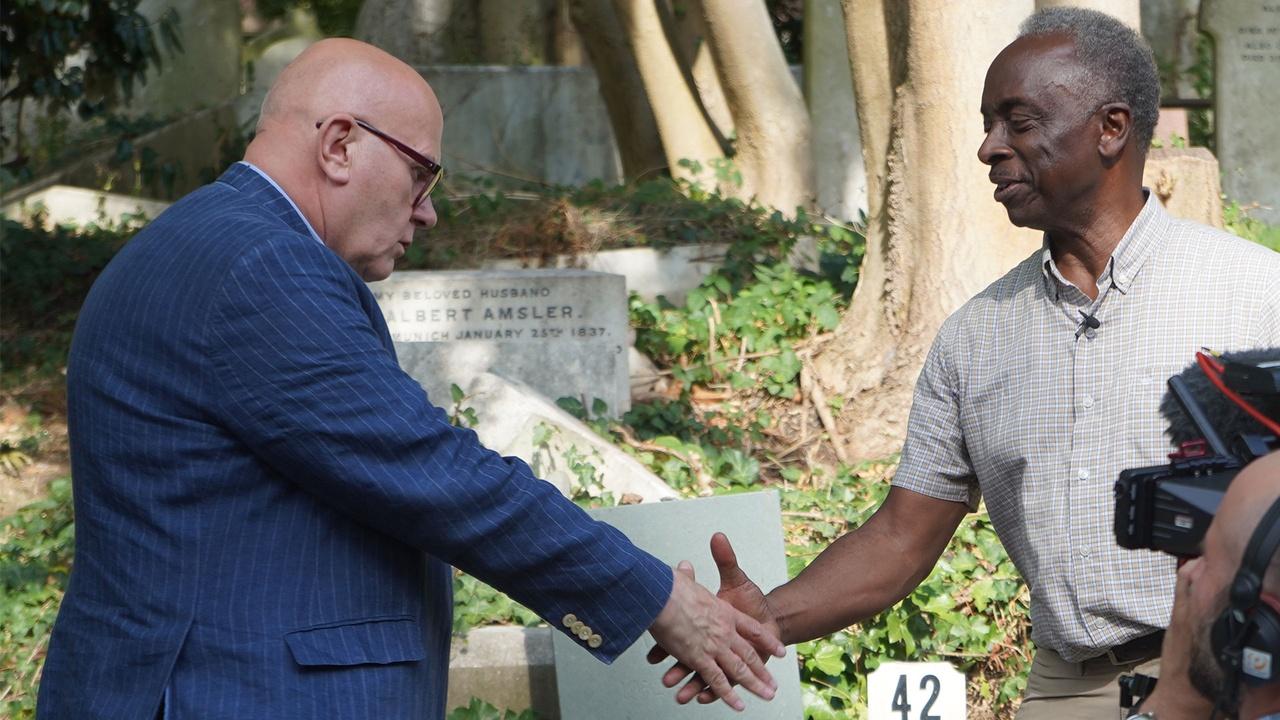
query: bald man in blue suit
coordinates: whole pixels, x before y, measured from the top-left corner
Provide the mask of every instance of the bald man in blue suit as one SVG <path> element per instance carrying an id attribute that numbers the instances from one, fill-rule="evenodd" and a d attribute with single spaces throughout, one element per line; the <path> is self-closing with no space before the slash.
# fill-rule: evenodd
<path id="1" fill-rule="evenodd" d="M 418 229 L 436 224 L 429 194 L 442 173 L 438 163 L 443 121 L 434 93 L 414 70 L 369 45 L 336 38 L 315 44 L 284 71 L 265 101 L 257 135 L 242 161 L 159 216 L 118 254 L 95 284 L 79 317 L 68 367 L 68 398 L 77 530 L 75 565 L 50 643 L 38 704 L 39 718 L 283 720 L 293 718 L 439 719 L 445 710 L 453 564 L 510 594 L 607 663 L 649 630 L 658 644 L 698 671 L 728 704 L 743 706 L 731 682 L 769 699 L 776 689 L 760 657 L 783 649 L 763 628 L 604 524 L 593 521 L 517 460 L 498 457 L 429 403 L 420 386 L 399 369 L 385 322 L 365 282 L 386 278 Z"/>

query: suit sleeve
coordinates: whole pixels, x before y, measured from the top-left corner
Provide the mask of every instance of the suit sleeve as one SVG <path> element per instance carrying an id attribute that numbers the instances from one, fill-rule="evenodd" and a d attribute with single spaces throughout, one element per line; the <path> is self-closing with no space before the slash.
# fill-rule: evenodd
<path id="1" fill-rule="evenodd" d="M 442 410 L 431 405 L 421 387 L 398 367 L 361 306 L 354 274 L 326 248 L 314 243 L 264 242 L 240 260 L 225 279 L 211 307 L 206 336 L 216 383 L 222 392 L 218 418 L 265 463 L 333 508 L 456 566 L 515 597 L 563 632 L 563 617 L 571 613 L 601 636 L 593 654 L 608 663 L 633 643 L 652 622 L 669 598 L 672 580 L 670 567 L 630 543 L 618 530 L 590 518 L 518 459 L 502 457 L 482 446 L 473 432 L 451 426 Z"/>

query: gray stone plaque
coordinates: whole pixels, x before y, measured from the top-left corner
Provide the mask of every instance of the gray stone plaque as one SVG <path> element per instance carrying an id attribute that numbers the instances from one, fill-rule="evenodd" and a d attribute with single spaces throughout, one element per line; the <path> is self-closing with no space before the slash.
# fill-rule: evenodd
<path id="1" fill-rule="evenodd" d="M 1204 0 L 1200 11 L 1201 27 L 1214 37 L 1216 51 L 1214 101 L 1217 155 L 1223 174 L 1223 188 L 1228 198 L 1246 205 L 1257 203 L 1263 206 L 1249 213 L 1269 223 L 1280 223 L 1280 124 L 1275 121 L 1276 108 L 1280 106 L 1280 0 Z"/>
<path id="2" fill-rule="evenodd" d="M 593 517 L 617 527 L 636 544 L 673 566 L 683 559 L 693 563 L 698 581 L 713 590 L 719 587 L 718 573 L 708 547 L 711 534 L 721 530 L 730 538 L 742 569 L 766 591 L 787 580 L 779 500 L 773 491 L 746 494 L 603 508 L 590 511 Z M 647 633 L 609 667 L 601 663 L 559 631 L 553 637 L 560 707 L 563 720 L 651 720 L 655 718 L 726 719 L 730 718 L 794 720 L 803 716 L 798 667 L 794 649 L 789 648 L 786 658 L 771 658 L 767 666 L 780 688 L 775 698 L 768 702 L 740 689 L 748 710 L 740 714 L 721 703 L 712 706 L 675 704 L 675 690 L 663 687 L 659 679 L 667 666 L 650 666 L 644 658 L 653 643 Z"/>
<path id="3" fill-rule="evenodd" d="M 606 403 L 610 416 L 630 409 L 627 348 L 629 344 L 626 289 L 623 276 L 579 270 L 552 270 L 396 272 L 387 280 L 370 284 L 392 334 L 401 366 L 425 387 L 433 401 L 444 408 L 451 404 L 449 389 L 452 383 L 464 388 L 481 373 L 490 372 L 526 383 L 549 398 L 575 397 L 590 408 L 597 398 Z"/>

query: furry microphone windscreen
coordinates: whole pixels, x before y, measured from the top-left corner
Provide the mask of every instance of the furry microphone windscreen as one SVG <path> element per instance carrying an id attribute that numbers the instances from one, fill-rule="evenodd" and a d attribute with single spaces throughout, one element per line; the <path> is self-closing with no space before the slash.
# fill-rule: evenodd
<path id="1" fill-rule="evenodd" d="M 1187 368 L 1176 374 L 1184 382 L 1220 437 L 1229 444 L 1238 435 L 1243 433 L 1258 434 L 1267 432 L 1264 426 L 1229 399 L 1212 383 L 1193 359 Z M 1169 425 L 1165 432 L 1175 444 L 1201 438 L 1201 433 L 1186 414 L 1171 391 L 1166 390 L 1159 409 Z M 1223 353 L 1218 359 L 1223 362 L 1234 362 L 1250 364 L 1280 361 L 1280 347 Z M 1268 418 L 1280 420 L 1280 397 L 1240 394 Z"/>

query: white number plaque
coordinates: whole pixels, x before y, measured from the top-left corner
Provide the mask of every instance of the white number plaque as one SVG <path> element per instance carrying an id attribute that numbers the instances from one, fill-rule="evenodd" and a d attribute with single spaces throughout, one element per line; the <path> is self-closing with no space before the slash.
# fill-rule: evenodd
<path id="1" fill-rule="evenodd" d="M 881 665 L 868 676 L 869 720 L 966 720 L 965 676 L 946 662 L 888 662 Z"/>

